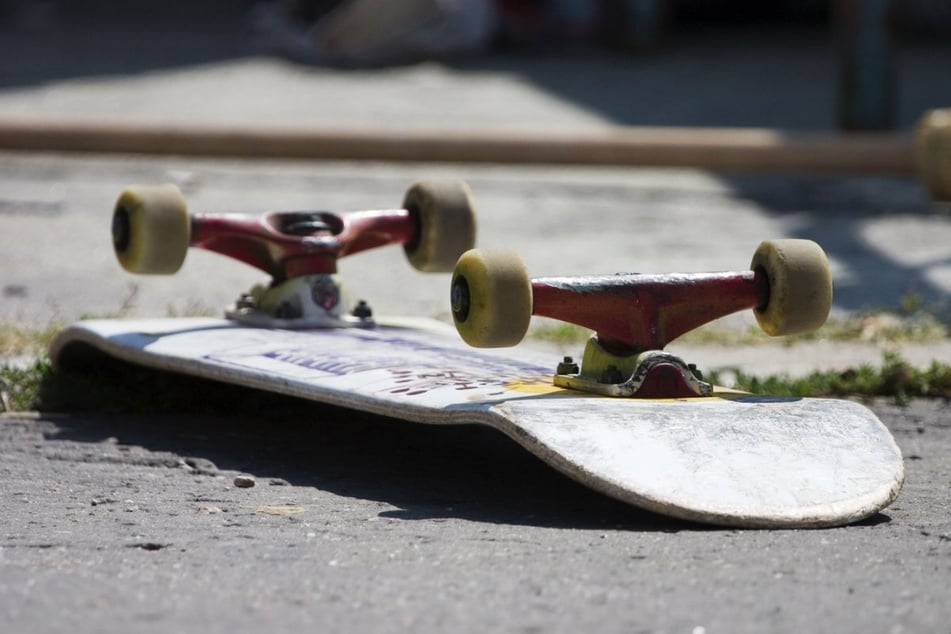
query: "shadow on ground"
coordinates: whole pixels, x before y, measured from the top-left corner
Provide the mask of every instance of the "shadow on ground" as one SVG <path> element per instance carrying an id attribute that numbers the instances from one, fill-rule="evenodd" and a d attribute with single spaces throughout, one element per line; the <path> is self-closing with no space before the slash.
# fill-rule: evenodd
<path id="1" fill-rule="evenodd" d="M 86 14 L 67 12 L 32 19 L 14 16 L 11 9 L 0 15 L 0 89 L 13 89 L 91 77 L 133 75 L 242 58 L 249 54 L 246 21 L 242 13 L 234 10 L 202 13 L 195 10 L 187 11 L 139 10 L 137 4 L 118 13 L 104 9 Z M 165 3 L 174 9 L 175 3 Z"/>
<path id="2" fill-rule="evenodd" d="M 167 454 L 199 464 L 214 463 L 216 470 L 248 473 L 262 480 L 281 479 L 295 486 L 315 488 L 348 497 L 385 502 L 397 508 L 381 515 L 406 520 L 457 518 L 483 522 L 567 528 L 603 528 L 654 531 L 704 530 L 702 526 L 674 520 L 636 509 L 596 493 L 559 474 L 499 432 L 479 425 L 443 426 L 415 424 L 228 385 L 133 367 L 103 360 L 93 370 L 49 372 L 42 389 L 40 408 L 71 411 L 69 416 L 50 418 L 56 429 L 47 435 L 47 441 L 101 445 L 108 438 L 120 445 L 142 447 L 155 454 Z M 176 458 L 154 460 L 158 466 L 175 466 Z"/>

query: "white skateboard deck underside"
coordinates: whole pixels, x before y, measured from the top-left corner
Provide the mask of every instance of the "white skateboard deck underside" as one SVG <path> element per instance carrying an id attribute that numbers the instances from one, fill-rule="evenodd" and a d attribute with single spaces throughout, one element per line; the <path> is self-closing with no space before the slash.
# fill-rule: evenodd
<path id="1" fill-rule="evenodd" d="M 551 466 L 591 488 L 650 511 L 695 521 L 739 527 L 820 527 L 854 522 L 881 510 L 897 496 L 903 481 L 903 459 L 890 433 L 870 411 L 856 403 L 841 400 L 752 397 L 712 397 L 672 401 L 607 398 L 558 389 L 551 385 L 552 368 L 558 362 L 516 349 L 497 353 L 468 348 L 448 325 L 429 320 L 401 320 L 371 329 L 294 331 L 247 328 L 219 319 L 158 319 L 85 321 L 65 329 L 50 346 L 54 363 L 80 363 L 92 348 L 115 358 L 148 367 L 193 375 L 422 423 L 442 424 L 481 423 L 502 431 Z"/>

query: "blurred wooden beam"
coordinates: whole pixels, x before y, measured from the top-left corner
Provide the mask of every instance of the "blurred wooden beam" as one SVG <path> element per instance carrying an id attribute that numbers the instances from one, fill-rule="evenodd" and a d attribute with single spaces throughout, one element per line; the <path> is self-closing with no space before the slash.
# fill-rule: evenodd
<path id="1" fill-rule="evenodd" d="M 742 128 L 695 128 L 617 127 L 586 131 L 474 129 L 466 130 L 385 130 L 297 127 L 221 126 L 16 118 L 0 119 L 0 149 L 26 151 L 150 154 L 185 156 L 480 163 L 594 165 L 695 168 L 713 171 L 790 172 L 847 172 L 889 174 L 910 174 L 916 172 L 914 140 L 911 136 L 893 133 L 836 134 L 791 133 L 768 129 Z"/>

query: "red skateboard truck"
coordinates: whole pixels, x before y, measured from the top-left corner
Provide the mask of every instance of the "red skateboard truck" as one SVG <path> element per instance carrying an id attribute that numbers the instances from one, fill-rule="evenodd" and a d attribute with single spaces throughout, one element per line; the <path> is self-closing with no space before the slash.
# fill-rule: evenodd
<path id="1" fill-rule="evenodd" d="M 763 331 L 776 336 L 812 331 L 824 324 L 832 304 L 832 282 L 826 255 L 816 243 L 806 240 L 764 241 L 755 252 L 749 271 L 653 275 L 627 274 L 596 276 L 530 278 L 518 254 L 507 250 L 473 250 L 464 254 L 457 263 L 451 285 L 452 314 L 458 331 L 468 344 L 479 347 L 499 347 L 515 345 L 526 335 L 531 315 L 553 318 L 588 328 L 595 332 L 587 344 L 580 369 L 569 357 L 558 367 L 555 384 L 616 396 L 679 397 L 707 395 L 713 387 L 699 380 L 693 368 L 663 350 L 671 340 L 706 323 L 744 309 L 752 309 Z"/>
<path id="2" fill-rule="evenodd" d="M 268 212 L 260 214 L 222 213 L 189 213 L 184 197 L 175 185 L 131 186 L 122 192 L 116 204 L 112 221 L 113 246 L 120 263 L 129 272 L 147 274 L 173 274 L 183 265 L 189 246 L 221 253 L 262 270 L 271 276 L 271 283 L 243 295 L 226 313 L 231 318 L 254 325 L 281 327 L 328 327 L 372 324 L 367 306 L 362 303 L 351 311 L 344 300 L 337 272 L 337 259 L 379 246 L 401 244 L 410 263 L 419 270 L 429 272 L 450 272 L 461 253 L 474 246 L 476 227 L 474 207 L 469 187 L 460 181 L 415 183 L 407 192 L 401 208 L 341 213 L 325 211 Z"/>

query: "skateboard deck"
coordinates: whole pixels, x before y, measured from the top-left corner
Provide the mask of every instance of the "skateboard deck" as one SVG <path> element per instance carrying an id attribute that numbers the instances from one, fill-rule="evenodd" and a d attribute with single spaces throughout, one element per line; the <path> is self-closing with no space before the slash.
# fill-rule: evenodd
<path id="1" fill-rule="evenodd" d="M 225 319 L 177 319 L 82 321 L 62 331 L 51 345 L 51 358 L 60 365 L 78 365 L 100 353 L 134 364 L 255 388 L 419 423 L 438 424 L 484 424 L 501 431 L 553 468 L 590 488 L 643 509 L 687 520 L 726 526 L 763 528 L 836 526 L 861 520 L 884 508 L 897 497 L 904 476 L 902 456 L 890 433 L 871 411 L 857 403 L 839 400 L 761 397 L 717 389 L 713 396 L 681 399 L 616 399 L 553 386 L 554 359 L 530 350 L 487 351 L 469 348 L 449 325 L 426 319 L 378 320 L 375 327 L 298 330 L 246 327 Z"/>

